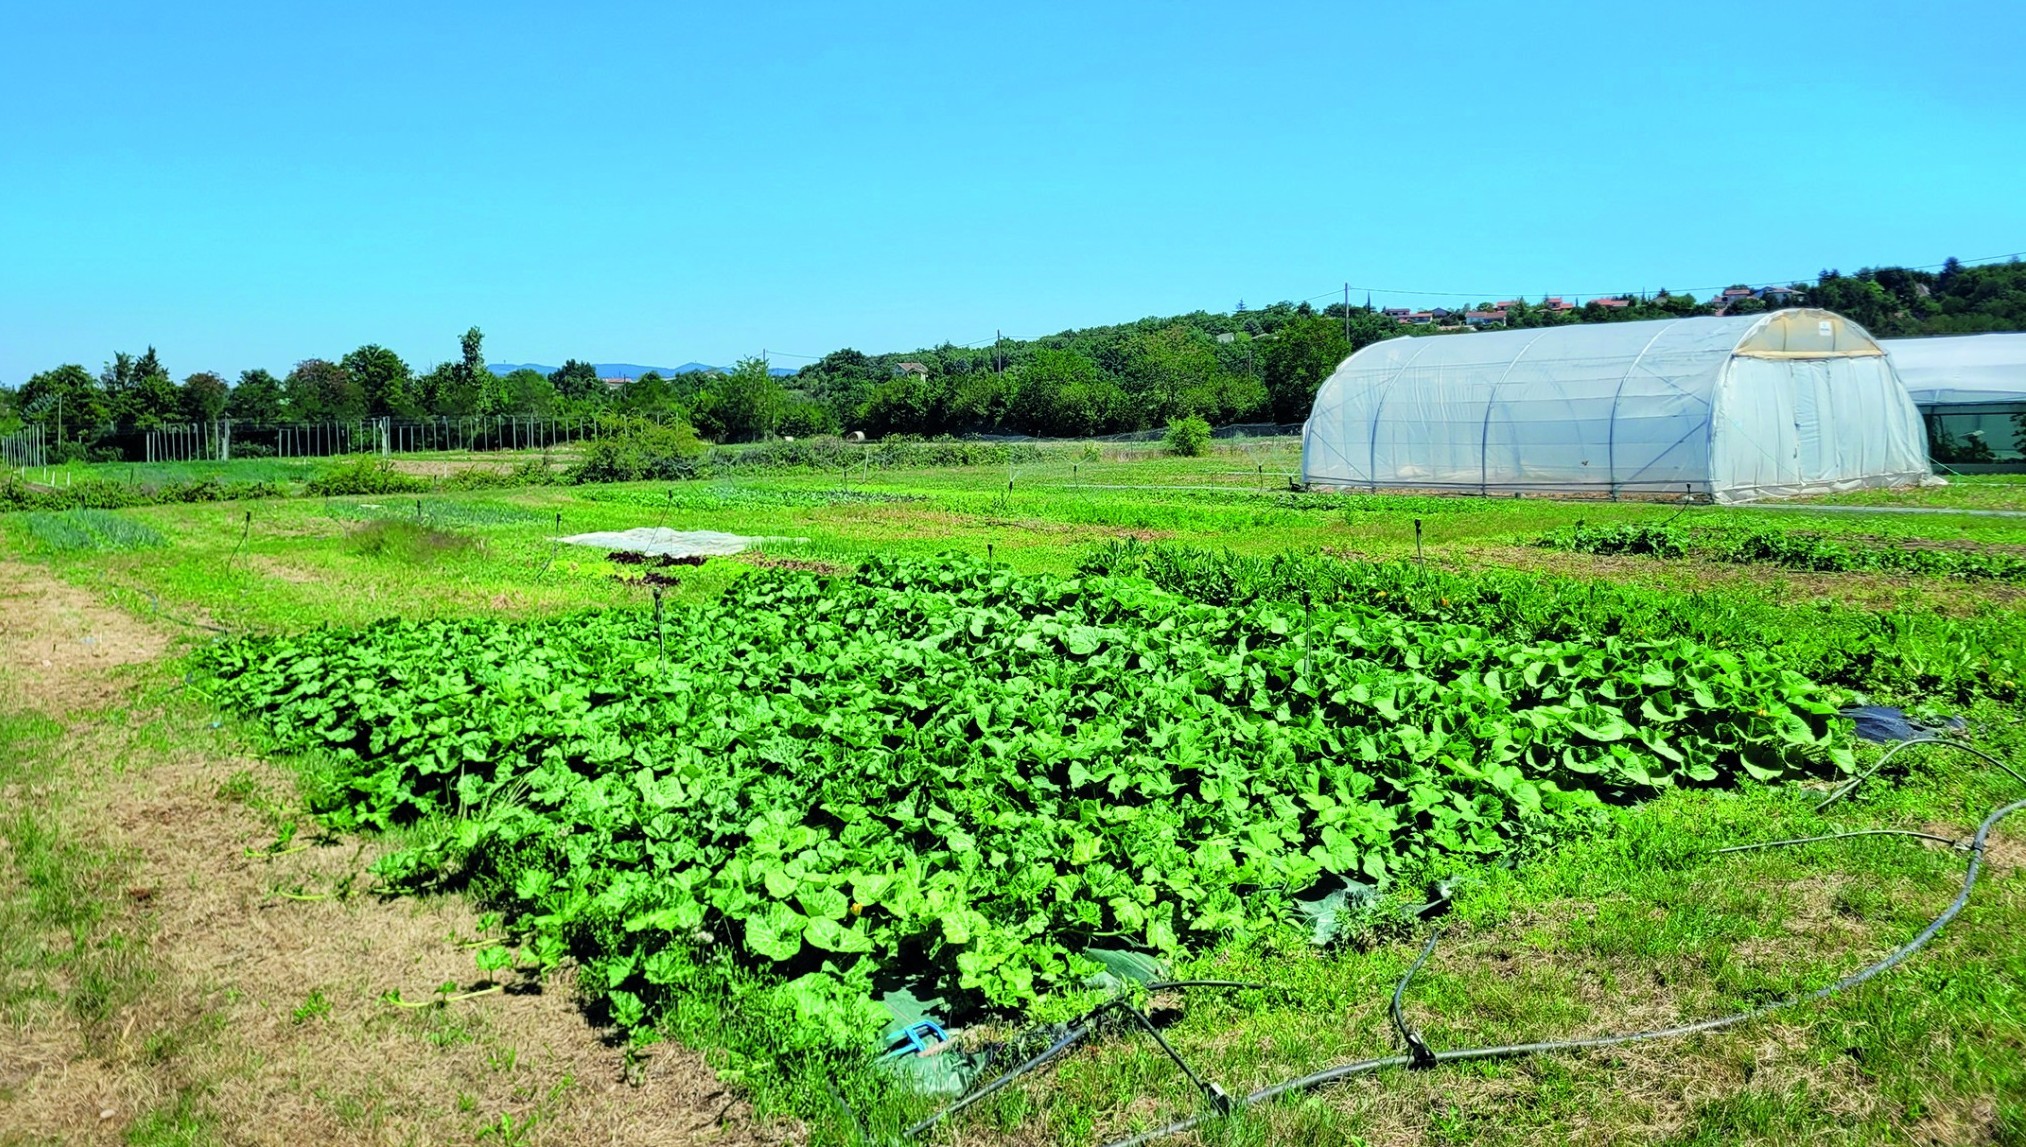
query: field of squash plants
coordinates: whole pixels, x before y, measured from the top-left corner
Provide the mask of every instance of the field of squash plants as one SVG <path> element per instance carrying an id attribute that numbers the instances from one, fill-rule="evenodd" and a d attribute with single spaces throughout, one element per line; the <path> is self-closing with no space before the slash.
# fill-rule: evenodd
<path id="1" fill-rule="evenodd" d="M 1092 556 L 1081 576 L 1024 575 L 972 558 L 870 560 L 842 575 L 758 569 L 710 604 L 521 621 L 478 619 L 402 622 L 223 641 L 203 656 L 211 691 L 267 744 L 301 759 L 312 805 L 332 828 L 403 828 L 417 843 L 377 866 L 390 888 L 465 887 L 496 912 L 523 967 L 576 963 L 602 1011 L 621 1028 L 645 1031 L 686 987 L 733 984 L 743 1005 L 781 1018 L 783 1049 L 867 1049 L 892 1014 L 880 1001 L 940 999 L 948 1015 L 1018 1015 L 1048 993 L 1098 984 L 1120 957 L 1173 958 L 1276 928 L 1326 943 L 1358 909 L 1474 863 L 1509 856 L 1594 824 L 1602 808 L 1669 788 L 1834 775 L 1851 768 L 1840 686 L 1801 673 L 1775 651 L 1698 639 L 1690 625 L 1591 626 L 1579 605 L 1543 606 L 1413 569 L 1306 559 L 1340 571 L 1330 593 L 1319 573 L 1127 547 Z"/>

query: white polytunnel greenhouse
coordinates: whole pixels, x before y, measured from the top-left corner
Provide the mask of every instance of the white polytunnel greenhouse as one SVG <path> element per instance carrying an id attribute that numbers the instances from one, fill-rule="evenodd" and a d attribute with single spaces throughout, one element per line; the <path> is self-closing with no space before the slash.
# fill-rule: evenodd
<path id="1" fill-rule="evenodd" d="M 1992 333 L 1973 335 L 1881 340 L 1897 373 L 1924 420 L 1933 459 L 1951 469 L 1970 472 L 2026 469 L 2026 333 Z"/>
<path id="2" fill-rule="evenodd" d="M 1919 483 L 1931 475 L 1922 423 L 1879 343 L 1856 324 L 1825 310 L 1790 309 L 1752 315 L 1579 325 L 1389 339 L 1357 351 L 1321 386 L 1303 434 L 1303 479 L 1311 488 L 1705 498 L 1719 502 Z"/>

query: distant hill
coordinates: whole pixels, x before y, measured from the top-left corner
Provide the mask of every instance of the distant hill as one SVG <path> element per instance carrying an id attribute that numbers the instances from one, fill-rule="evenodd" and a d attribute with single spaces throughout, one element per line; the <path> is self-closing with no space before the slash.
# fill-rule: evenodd
<path id="1" fill-rule="evenodd" d="M 725 368 L 697 362 L 687 362 L 677 367 L 663 367 L 624 363 L 593 363 L 594 368 L 600 378 L 615 378 L 636 379 L 652 372 L 664 377 L 701 372 L 723 372 Z M 558 366 L 530 363 L 517 364 L 505 363 L 488 363 L 488 368 L 495 374 L 504 375 L 520 369 L 533 370 L 546 375 L 558 370 Z M 778 378 L 793 375 L 797 371 L 789 368 L 771 368 L 771 373 Z"/>
<path id="2" fill-rule="evenodd" d="M 600 378 L 619 378 L 636 379 L 650 372 L 666 377 L 680 374 L 717 371 L 722 368 L 697 362 L 689 362 L 677 367 L 651 366 L 626 363 L 593 363 L 594 368 Z M 488 363 L 488 368 L 495 374 L 504 375 L 519 369 L 530 369 L 546 375 L 558 370 L 559 366 L 530 363 Z"/>

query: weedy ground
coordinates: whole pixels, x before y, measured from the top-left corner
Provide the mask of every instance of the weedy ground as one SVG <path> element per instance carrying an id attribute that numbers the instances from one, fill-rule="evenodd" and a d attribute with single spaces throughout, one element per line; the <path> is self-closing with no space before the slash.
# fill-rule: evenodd
<path id="1" fill-rule="evenodd" d="M 289 766 L 261 760 L 183 682 L 182 655 L 218 635 L 423 616 L 544 616 L 589 606 L 646 609 L 649 597 L 599 551 L 558 545 L 558 535 L 656 524 L 798 540 L 686 571 L 669 603 L 708 599 L 754 563 L 848 563 L 868 553 L 986 552 L 1020 570 L 1067 572 L 1089 547 L 1125 536 L 1268 552 L 1317 549 L 1449 568 L 1527 568 L 1673 590 L 1726 589 L 1853 610 L 1925 609 L 1961 616 L 2017 609 L 2018 587 L 1918 576 L 1809 574 L 1720 563 L 1556 553 L 1529 545 L 1542 532 L 1575 524 L 1707 523 L 1997 548 L 2026 545 L 2026 519 L 1945 511 L 2026 511 L 2026 483 L 1989 479 L 1908 493 L 1845 495 L 1828 503 L 1942 510 L 1923 514 L 1286 494 L 1296 453 L 1283 441 L 1224 448 L 1201 460 L 1105 445 L 1014 468 L 778 474 L 667 484 L 151 507 L 119 513 L 166 544 L 134 549 L 61 545 L 17 514 L 0 524 L 0 937 L 0 1143 L 850 1142 L 859 1132 L 816 1080 L 758 1113 L 697 1054 L 669 1041 L 630 1056 L 573 1005 L 568 980 L 492 993 L 470 958 L 490 924 L 454 897 L 382 899 L 369 894 L 365 866 L 399 840 L 332 837 L 306 815 Z M 1610 830 L 1478 878 L 1463 891 L 1405 1005 L 1434 1047 L 1552 1038 L 1682 1022 L 1822 984 L 1906 938 L 1946 904 L 1960 881 L 1961 855 L 1907 838 L 1871 838 L 1720 857 L 1713 848 L 1842 828 L 1905 827 L 1958 837 L 2014 792 L 2013 782 L 1946 750 L 1919 750 L 1828 816 L 1799 788 L 1684 790 L 1614 811 Z M 1721 1033 L 1619 1049 L 1377 1076 L 1250 1112 L 1200 1135 L 1216 1143 L 2026 1143 L 2026 823 L 2002 829 L 1971 907 L 1915 959 L 1854 992 Z M 1163 996 L 1165 1035 L 1199 1072 L 1237 1093 L 1343 1060 L 1395 1051 L 1384 1004 L 1425 934 L 1380 934 L 1331 951 L 1257 945 L 1206 954 L 1185 973 L 1268 983 L 1268 989 Z M 957 1120 L 937 1142 L 1088 1144 L 1198 1110 L 1189 1085 L 1143 1035 L 1111 1033 Z M 1965 713 L 1978 744 L 2026 761 L 2026 712 L 1985 700 Z M 879 1140 L 920 1109 L 900 1103 L 857 1113 Z M 401 1008 L 447 981 L 478 995 L 439 1007 Z M 818 1113 L 804 1122 L 775 1117 L 787 1105 Z"/>

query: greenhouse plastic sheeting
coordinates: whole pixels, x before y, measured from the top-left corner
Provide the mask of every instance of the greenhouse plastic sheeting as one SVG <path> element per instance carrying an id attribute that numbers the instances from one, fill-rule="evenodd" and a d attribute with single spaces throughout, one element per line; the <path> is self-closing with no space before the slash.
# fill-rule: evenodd
<path id="1" fill-rule="evenodd" d="M 1598 324 L 1392 339 L 1367 347 L 1348 358 L 1321 387 L 1304 433 L 1304 481 L 1315 487 L 1665 496 L 1687 494 L 1723 501 L 1918 483 L 1930 474 L 1923 426 L 1879 345 L 1859 327 L 1829 312 L 1797 309 L 1759 315 Z"/>
<path id="2" fill-rule="evenodd" d="M 1912 400 L 1919 406 L 2026 402 L 2026 333 L 1994 333 L 1962 336 L 1880 340 Z"/>

